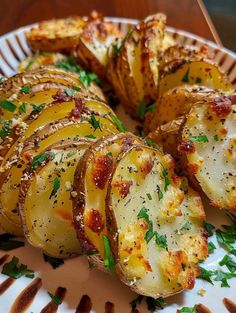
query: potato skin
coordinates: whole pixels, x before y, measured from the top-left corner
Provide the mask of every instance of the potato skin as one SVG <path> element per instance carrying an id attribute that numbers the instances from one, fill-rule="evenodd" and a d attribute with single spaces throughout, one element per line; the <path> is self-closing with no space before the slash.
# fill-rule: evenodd
<path id="1" fill-rule="evenodd" d="M 72 17 L 65 19 L 57 19 L 46 21 L 39 23 L 38 27 L 32 29 L 26 34 L 26 38 L 28 43 L 30 47 L 33 51 L 48 51 L 69 53 L 75 50 L 75 49 L 78 44 L 79 38 L 85 24 L 85 21 L 79 17 Z"/>

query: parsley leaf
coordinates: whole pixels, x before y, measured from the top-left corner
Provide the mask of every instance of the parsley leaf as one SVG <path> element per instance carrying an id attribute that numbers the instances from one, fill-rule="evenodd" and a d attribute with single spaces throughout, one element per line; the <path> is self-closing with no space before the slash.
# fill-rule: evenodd
<path id="1" fill-rule="evenodd" d="M 93 126 L 93 127 L 95 131 L 98 127 L 101 131 L 100 121 L 98 120 L 96 120 L 95 115 L 92 113 L 90 117 L 90 120 L 89 121 L 92 126 Z"/>
<path id="2" fill-rule="evenodd" d="M 196 306 L 196 305 L 193 307 L 184 307 L 179 310 L 178 309 L 178 313 L 197 313 Z"/>
<path id="3" fill-rule="evenodd" d="M 52 300 L 56 305 L 60 305 L 62 303 L 62 299 L 57 295 L 54 295 L 49 292 L 48 293 Z"/>
<path id="4" fill-rule="evenodd" d="M 217 229 L 216 232 L 216 236 L 218 243 L 222 245 L 226 250 L 235 255 L 236 254 L 236 250 L 234 248 L 232 244 L 236 243 L 235 242 L 235 238 L 232 235 L 232 233 L 226 232 L 219 229 Z"/>
<path id="5" fill-rule="evenodd" d="M 232 257 L 228 255 L 225 255 L 221 261 L 220 260 L 219 265 L 223 266 L 225 265 L 231 273 L 235 273 L 236 271 L 236 263 Z"/>
<path id="6" fill-rule="evenodd" d="M 94 135 L 90 134 L 84 136 L 85 138 L 96 139 L 96 137 Z"/>
<path id="7" fill-rule="evenodd" d="M 152 200 L 152 197 L 150 193 L 145 194 L 147 195 L 148 200 Z"/>
<path id="8" fill-rule="evenodd" d="M 157 233 L 156 231 L 155 233 L 155 241 L 158 246 L 162 248 L 167 249 L 167 239 L 166 235 L 162 235 Z"/>
<path id="9" fill-rule="evenodd" d="M 54 157 L 55 156 L 51 153 L 42 153 L 40 154 L 35 156 L 30 164 L 31 169 L 35 170 L 38 167 L 42 164 L 49 158 L 51 161 Z"/>
<path id="10" fill-rule="evenodd" d="M 182 82 L 187 83 L 189 83 L 189 69 L 188 69 L 182 79 Z"/>
<path id="11" fill-rule="evenodd" d="M 228 288 L 230 287 L 228 283 L 228 280 L 233 278 L 236 277 L 236 273 L 230 273 L 224 272 L 220 270 L 216 270 L 215 273 L 216 277 L 213 279 L 216 281 L 220 281 L 221 283 L 221 287 L 225 287 Z"/>
<path id="12" fill-rule="evenodd" d="M 10 134 L 11 130 L 10 125 L 10 121 L 7 121 L 7 120 L 3 122 L 2 129 L 0 129 L 0 138 L 4 138 L 8 136 Z"/>
<path id="13" fill-rule="evenodd" d="M 187 221 L 181 226 L 180 230 L 190 230 L 191 229 L 191 225 L 193 225 L 188 221 Z"/>
<path id="14" fill-rule="evenodd" d="M 20 247 L 24 246 L 24 242 L 22 241 L 14 240 L 13 238 L 17 237 L 16 236 L 6 233 L 2 234 L 0 234 L 0 250 L 7 251 L 9 251 L 17 248 Z"/>
<path id="15" fill-rule="evenodd" d="M 216 247 L 213 242 L 208 242 L 208 251 L 209 253 L 213 253 L 216 248 Z"/>
<path id="16" fill-rule="evenodd" d="M 204 280 L 209 282 L 209 283 L 213 285 L 212 279 L 211 279 L 214 274 L 214 271 L 210 270 L 207 270 L 202 267 L 200 267 L 201 273 L 198 277 Z"/>
<path id="17" fill-rule="evenodd" d="M 125 126 L 123 124 L 115 115 L 111 114 L 110 115 L 110 116 L 112 120 L 116 125 L 119 131 L 124 132 L 128 131 L 127 130 Z"/>
<path id="18" fill-rule="evenodd" d="M 83 70 L 81 70 L 79 74 L 79 80 L 83 85 L 86 88 L 88 88 L 92 82 L 94 82 L 98 84 L 102 83 L 101 82 L 96 74 L 91 72 L 87 72 Z"/>
<path id="19" fill-rule="evenodd" d="M 26 85 L 22 87 L 20 91 L 25 94 L 29 94 L 31 91 L 31 87 L 28 85 Z"/>
<path id="20" fill-rule="evenodd" d="M 189 139 L 190 141 L 195 142 L 201 142 L 206 143 L 204 142 L 209 142 L 209 141 L 206 135 L 199 135 L 197 136 L 190 136 Z"/>
<path id="21" fill-rule="evenodd" d="M 55 269 L 59 267 L 60 265 L 64 264 L 64 260 L 59 258 L 52 257 L 45 254 L 43 254 L 44 260 L 46 262 L 50 263 L 53 269 Z"/>
<path id="22" fill-rule="evenodd" d="M 26 103 L 22 103 L 19 108 L 19 113 L 26 113 Z"/>
<path id="23" fill-rule="evenodd" d="M 147 145 L 153 148 L 157 148 L 157 144 L 153 142 L 150 138 L 146 138 L 145 141 Z"/>
<path id="24" fill-rule="evenodd" d="M 169 184 L 170 186 L 170 181 L 168 177 L 168 173 L 167 169 L 164 168 L 162 164 L 163 169 L 162 171 L 162 175 L 164 179 L 164 191 L 166 192 L 168 188 Z"/>
<path id="25" fill-rule="evenodd" d="M 149 217 L 147 213 L 148 210 L 144 207 L 140 210 L 140 211 L 137 216 L 138 220 L 140 218 L 144 218 L 147 222 L 148 224 L 149 222 Z"/>
<path id="26" fill-rule="evenodd" d="M 214 138 L 215 141 L 219 141 L 219 138 L 217 134 L 215 134 L 213 138 Z"/>
<path id="27" fill-rule="evenodd" d="M 56 195 L 57 192 L 60 187 L 60 181 L 58 177 L 56 177 L 53 182 L 53 187 L 52 191 L 50 195 L 50 199 L 55 195 Z"/>
<path id="28" fill-rule="evenodd" d="M 33 271 L 28 269 L 27 266 L 27 265 L 19 263 L 19 259 L 17 257 L 13 256 L 11 261 L 7 263 L 5 263 L 2 270 L 2 274 L 4 274 L 15 279 L 17 279 L 23 276 L 23 275 L 27 275 L 31 274 L 32 276 Z"/>
<path id="29" fill-rule="evenodd" d="M 215 226 L 205 221 L 204 221 L 203 225 L 208 234 L 209 237 L 213 235 L 213 231 L 215 230 Z"/>
<path id="30" fill-rule="evenodd" d="M 0 107 L 5 110 L 10 112 L 14 112 L 15 111 L 17 107 L 16 106 L 12 101 L 8 100 L 3 100 L 1 101 L 0 102 Z"/>
<path id="31" fill-rule="evenodd" d="M 142 120 L 144 120 L 144 118 L 147 112 L 149 111 L 153 112 L 155 108 L 155 102 L 151 102 L 148 104 L 147 104 L 142 100 L 139 105 L 137 109 L 137 113 L 138 117 Z"/>
<path id="32" fill-rule="evenodd" d="M 114 271 L 115 261 L 113 256 L 111 252 L 110 242 L 108 237 L 105 234 L 103 237 L 104 253 L 104 266 L 109 269 L 109 271 L 113 272 Z"/>
<path id="33" fill-rule="evenodd" d="M 72 90 L 75 91 L 80 91 L 82 89 L 80 87 L 76 86 L 72 86 Z"/>
<path id="34" fill-rule="evenodd" d="M 148 310 L 153 313 L 157 308 L 162 308 L 163 310 L 165 303 L 164 298 L 160 297 L 156 299 L 155 299 L 151 297 L 146 297 L 146 301 L 147 307 Z"/>
<path id="35" fill-rule="evenodd" d="M 31 104 L 32 107 L 34 111 L 39 112 L 43 110 L 45 106 L 44 102 L 43 104 L 38 105 L 34 104 Z"/>

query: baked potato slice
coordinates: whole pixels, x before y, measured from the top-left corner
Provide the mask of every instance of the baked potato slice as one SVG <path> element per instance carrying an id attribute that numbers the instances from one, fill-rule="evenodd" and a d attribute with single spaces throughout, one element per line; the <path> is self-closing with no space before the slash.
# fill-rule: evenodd
<path id="1" fill-rule="evenodd" d="M 82 18 L 78 17 L 71 17 L 64 19 L 54 19 L 46 21 L 40 22 L 37 27 L 31 28 L 26 34 L 26 39 L 30 47 L 34 51 L 45 51 L 64 52 L 69 53 L 75 50 L 75 49 L 78 44 L 80 36 L 86 23 Z"/>
<path id="2" fill-rule="evenodd" d="M 174 175 L 173 160 L 169 155 L 164 155 L 156 150 L 146 146 L 137 145 L 120 155 L 110 181 L 106 201 L 107 226 L 109 235 L 110 247 L 116 261 L 115 269 L 121 280 L 137 293 L 156 298 L 160 296 L 165 297 L 183 290 L 193 288 L 195 278 L 198 273 L 198 261 L 207 258 L 207 242 L 202 225 L 205 215 L 200 197 L 197 193 L 187 187 L 184 179 Z M 129 182 L 127 192 L 123 195 L 121 186 Z"/>
<path id="3" fill-rule="evenodd" d="M 194 104 L 199 101 L 206 101 L 213 97 L 223 95 L 222 92 L 208 88 L 203 86 L 191 85 L 182 85 L 169 90 L 162 95 L 156 102 L 155 108 L 153 112 L 149 111 L 145 116 L 144 129 L 145 134 L 156 130 L 160 126 L 168 123 L 186 115 Z"/>
<path id="4" fill-rule="evenodd" d="M 116 28 L 112 22 L 106 22 L 99 18 L 97 19 L 88 21 L 79 39 L 78 44 L 76 51 L 77 58 L 79 63 L 87 69 L 97 74 L 99 77 L 106 78 L 106 69 L 108 62 L 108 49 L 117 39 L 122 37 L 121 32 Z"/>
<path id="5" fill-rule="evenodd" d="M 40 128 L 48 124 L 67 117 L 73 117 L 88 116 L 92 111 L 94 115 L 104 116 L 111 120 L 111 115 L 115 116 L 115 115 L 111 108 L 107 106 L 104 102 L 93 99 L 85 98 L 81 98 L 76 94 L 72 96 L 68 96 L 66 90 L 63 91 L 59 90 L 56 95 L 54 101 L 45 106 L 38 112 L 35 110 L 31 113 L 29 117 L 25 119 L 24 123 L 20 123 L 25 127 L 18 127 L 21 125 L 16 125 L 11 135 L 6 138 L 2 144 L 0 155 L 4 158 L 1 163 L 1 167 L 4 167 L 4 163 L 13 152 L 16 151 L 18 146 L 22 144 L 22 142 Z M 21 116 L 18 120 L 22 120 Z M 25 107 L 28 105 L 26 103 Z"/>
<path id="6" fill-rule="evenodd" d="M 40 67 L 45 66 L 55 65 L 56 63 L 60 63 L 67 60 L 67 57 L 64 55 L 60 53 L 47 52 L 43 51 L 43 52 L 38 53 L 28 57 L 19 63 L 18 69 L 18 73 L 21 73 L 26 71 L 39 69 Z"/>
<path id="7" fill-rule="evenodd" d="M 229 210 L 236 211 L 236 192 L 235 188 L 236 182 L 235 164 L 236 160 L 236 95 L 217 97 L 206 103 L 199 103 L 191 108 L 190 112 L 187 116 L 182 132 L 182 141 L 178 147 L 184 158 L 184 164 L 188 169 L 189 175 L 193 182 L 199 186 L 210 200 L 213 206 Z"/>
<path id="8" fill-rule="evenodd" d="M 48 159 L 33 171 L 30 166 L 24 174 L 25 179 L 21 181 L 19 200 L 19 210 L 23 223 L 24 234 L 30 244 L 41 249 L 48 255 L 59 258 L 67 258 L 81 253 L 80 245 L 73 225 L 72 210 L 72 198 L 74 194 L 72 186 L 76 167 L 83 154 L 89 146 L 92 140 L 87 139 L 71 145 L 53 147 L 43 152 L 44 154 L 48 155 Z"/>
<path id="9" fill-rule="evenodd" d="M 167 69 L 160 78 L 159 87 L 159 92 L 158 96 L 161 97 L 164 93 L 173 88 L 184 84 L 188 84 L 192 85 L 196 84 L 210 88 L 214 89 L 218 89 L 228 93 L 233 93 L 234 89 L 227 77 L 227 75 L 221 72 L 217 65 L 208 60 L 203 59 L 201 60 L 184 62 L 176 65 L 174 60 L 166 64 Z"/>
<path id="10" fill-rule="evenodd" d="M 0 177 L 0 187 L 2 192 L 0 194 L 0 214 L 3 215 L 20 228 L 21 224 L 17 208 L 19 193 L 19 188 L 21 180 L 25 178 L 23 174 L 26 168 L 28 163 L 31 162 L 34 157 L 62 139 L 66 142 L 68 140 L 80 141 L 82 139 L 88 138 L 96 140 L 98 138 L 111 133 L 118 133 L 116 126 L 109 120 L 104 117 L 96 117 L 95 119 L 100 123 L 98 128 L 98 124 L 94 124 L 91 119 L 86 121 L 86 119 L 78 123 L 78 121 L 71 119 L 63 119 L 45 126 L 37 131 L 25 141 L 23 147 L 19 146 L 17 151 L 10 156 L 6 162 L 5 167 Z"/>
<path id="11" fill-rule="evenodd" d="M 78 195 L 73 200 L 74 205 L 73 206 L 74 223 L 81 246 L 86 254 L 90 254 L 96 252 L 101 260 L 104 260 L 104 249 L 102 236 L 107 235 L 105 211 L 105 201 L 108 185 L 109 177 L 112 173 L 117 158 L 120 153 L 128 149 L 135 144 L 142 143 L 141 139 L 129 133 L 122 133 L 118 134 L 112 135 L 103 138 L 92 144 L 82 157 L 79 163 L 75 174 L 74 185 L 74 189 Z M 123 187 L 125 193 L 125 184 Z"/>

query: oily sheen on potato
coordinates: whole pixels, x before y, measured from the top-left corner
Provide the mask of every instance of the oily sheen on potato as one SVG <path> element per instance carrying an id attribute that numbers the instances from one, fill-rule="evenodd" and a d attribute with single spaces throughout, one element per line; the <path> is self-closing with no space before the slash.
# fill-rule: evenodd
<path id="1" fill-rule="evenodd" d="M 187 167 L 190 176 L 193 180 L 204 192 L 210 200 L 213 206 L 220 208 L 236 211 L 236 192 L 235 188 L 236 182 L 235 170 L 236 152 L 236 96 L 215 97 L 213 100 L 206 103 L 200 103 L 192 108 L 186 119 L 182 133 L 182 141 L 177 149 L 184 155 L 184 163 Z"/>
<path id="2" fill-rule="evenodd" d="M 145 146 L 137 145 L 120 155 L 109 184 L 106 202 L 107 227 L 111 244 L 111 248 L 117 262 L 116 270 L 121 280 L 137 293 L 154 297 L 167 296 L 185 289 L 193 288 L 195 278 L 198 273 L 198 261 L 207 258 L 207 241 L 202 226 L 205 216 L 201 200 L 198 194 L 188 187 L 184 179 L 176 176 L 174 172 L 174 161 L 169 155 L 164 155 L 155 149 Z"/>

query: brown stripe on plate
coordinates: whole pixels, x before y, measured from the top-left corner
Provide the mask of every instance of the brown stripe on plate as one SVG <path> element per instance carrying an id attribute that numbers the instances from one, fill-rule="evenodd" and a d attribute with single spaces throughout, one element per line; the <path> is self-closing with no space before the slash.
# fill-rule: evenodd
<path id="1" fill-rule="evenodd" d="M 90 313 L 90 312 L 92 308 L 92 303 L 90 297 L 87 295 L 83 295 L 77 308 L 75 313 Z"/>
<path id="2" fill-rule="evenodd" d="M 1 56 L 3 60 L 11 70 L 15 70 L 13 66 L 12 66 L 7 58 L 4 54 L 2 50 L 0 48 L 0 56 Z"/>
<path id="3" fill-rule="evenodd" d="M 224 54 L 219 61 L 218 64 L 220 67 L 224 64 L 227 57 L 227 56 L 228 55 Z"/>
<path id="4" fill-rule="evenodd" d="M 41 287 L 42 286 L 42 282 L 41 278 L 37 278 L 33 280 L 30 285 L 27 286 L 18 296 L 14 302 L 11 308 L 10 313 L 22 313 L 26 311 L 34 299 L 35 296 Z"/>
<path id="5" fill-rule="evenodd" d="M 58 309 L 58 306 L 60 305 L 56 304 L 52 299 L 40 312 L 41 313 L 56 313 Z M 55 295 L 61 299 L 63 302 L 66 292 L 66 288 L 62 287 L 58 287 L 56 291 Z"/>
<path id="6" fill-rule="evenodd" d="M 28 55 L 26 51 L 25 51 L 21 42 L 20 39 L 16 33 L 15 37 L 18 44 L 22 51 L 27 58 Z"/>
<path id="7" fill-rule="evenodd" d="M 9 277 L 0 284 L 0 297 L 15 281 L 15 279 L 14 279 L 10 277 Z"/>
<path id="8" fill-rule="evenodd" d="M 232 63 L 227 72 L 228 75 L 230 75 L 230 74 L 234 68 L 235 66 L 236 68 L 236 61 L 232 62 Z"/>
<path id="9" fill-rule="evenodd" d="M 108 301 L 105 303 L 105 313 L 114 313 L 114 304 Z"/>
<path id="10" fill-rule="evenodd" d="M 6 41 L 6 42 L 10 50 L 18 62 L 20 62 L 20 60 L 14 48 L 11 44 L 7 38 Z"/>
<path id="11" fill-rule="evenodd" d="M 0 266 L 5 263 L 9 256 L 10 255 L 7 254 L 3 255 L 0 259 Z"/>
<path id="12" fill-rule="evenodd" d="M 236 313 L 236 303 L 231 300 L 228 298 L 224 298 L 223 301 L 223 303 L 228 311 L 231 313 Z"/>
<path id="13" fill-rule="evenodd" d="M 209 308 L 208 309 L 205 305 L 201 304 L 197 304 L 196 307 L 196 312 L 199 313 L 212 313 Z"/>

